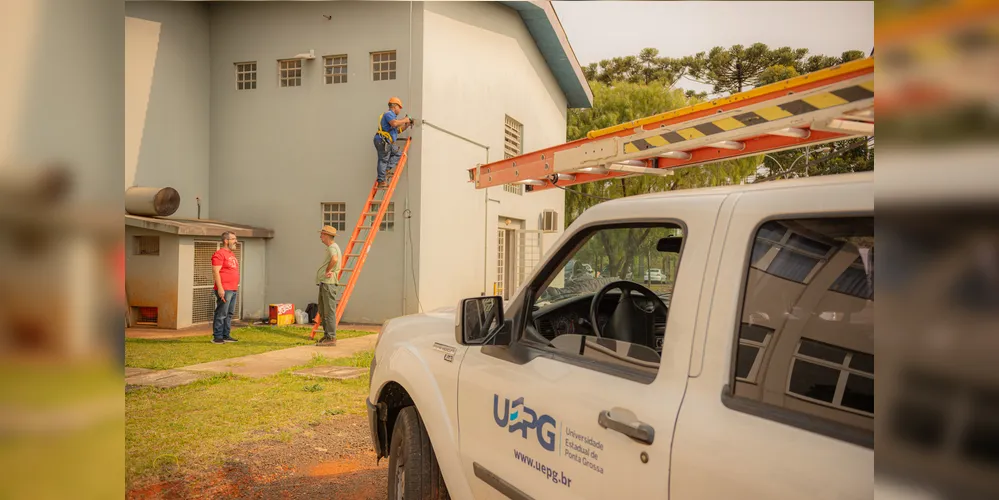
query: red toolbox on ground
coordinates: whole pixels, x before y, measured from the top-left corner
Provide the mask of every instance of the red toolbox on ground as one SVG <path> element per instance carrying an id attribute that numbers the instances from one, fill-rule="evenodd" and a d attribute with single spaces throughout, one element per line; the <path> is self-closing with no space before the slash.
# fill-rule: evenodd
<path id="1" fill-rule="evenodd" d="M 278 326 L 295 324 L 294 305 L 289 303 L 284 304 L 269 304 L 269 323 Z"/>

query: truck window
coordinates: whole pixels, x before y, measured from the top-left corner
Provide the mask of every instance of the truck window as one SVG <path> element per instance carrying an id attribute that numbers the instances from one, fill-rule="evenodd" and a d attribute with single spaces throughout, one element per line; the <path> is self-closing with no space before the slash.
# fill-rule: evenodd
<path id="1" fill-rule="evenodd" d="M 741 320 L 735 331 L 735 351 L 731 384 L 733 396 L 780 408 L 793 414 L 874 433 L 874 222 L 872 217 L 778 220 L 765 223 L 757 231 L 747 266 Z"/>
<path id="2" fill-rule="evenodd" d="M 553 349 L 562 354 L 621 369 L 641 372 L 651 382 L 658 370 L 670 300 L 678 270 L 683 232 L 677 224 L 649 224 L 645 223 L 594 229 L 586 233 L 553 274 L 545 276 L 534 303 L 533 328 L 528 328 L 525 340 Z M 594 308 L 594 299 L 598 296 L 598 303 Z"/>

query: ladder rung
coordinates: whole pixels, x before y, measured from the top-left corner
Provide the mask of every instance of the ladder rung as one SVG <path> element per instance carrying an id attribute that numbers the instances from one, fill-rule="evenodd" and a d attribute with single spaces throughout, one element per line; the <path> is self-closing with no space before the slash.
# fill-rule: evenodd
<path id="1" fill-rule="evenodd" d="M 374 227 L 372 226 L 362 226 L 358 228 L 362 230 L 367 229 L 371 229 Z"/>

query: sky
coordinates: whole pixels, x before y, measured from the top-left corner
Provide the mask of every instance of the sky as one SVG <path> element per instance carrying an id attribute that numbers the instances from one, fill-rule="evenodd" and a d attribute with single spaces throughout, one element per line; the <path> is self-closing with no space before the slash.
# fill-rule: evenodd
<path id="1" fill-rule="evenodd" d="M 874 45 L 874 25 L 873 2 L 851 1 L 810 2 L 806 1 L 758 2 L 754 1 L 554 1 L 553 5 L 581 66 L 618 56 L 636 55 L 645 47 L 658 48 L 661 56 L 680 57 L 708 51 L 714 46 L 749 45 L 760 41 L 774 48 L 784 46 L 809 48 L 810 54 L 838 55 L 847 50 L 862 50 L 869 54 Z M 683 81 L 678 86 L 698 90 L 710 90 L 709 86 Z"/>

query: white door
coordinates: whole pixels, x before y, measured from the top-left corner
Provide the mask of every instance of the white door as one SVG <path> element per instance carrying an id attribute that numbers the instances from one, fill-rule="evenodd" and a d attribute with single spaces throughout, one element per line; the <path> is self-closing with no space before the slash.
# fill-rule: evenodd
<path id="1" fill-rule="evenodd" d="M 464 470 L 477 498 L 666 498 L 673 428 L 685 387 L 696 310 L 704 265 L 718 200 L 705 200 L 704 204 L 686 203 L 673 212 L 665 201 L 656 214 L 677 212 L 674 220 L 653 224 L 633 224 L 627 227 L 592 227 L 569 237 L 551 257 L 557 265 L 529 277 L 529 286 L 508 304 L 506 315 L 518 324 L 523 311 L 534 311 L 529 323 L 515 328 L 513 345 L 470 347 L 462 362 L 459 379 L 460 446 Z M 668 295 L 627 296 L 619 290 L 608 290 L 596 311 L 603 338 L 596 338 L 589 322 L 591 299 L 608 284 L 615 282 L 636 249 L 655 248 L 661 238 L 680 233 L 688 240 L 680 262 L 673 302 L 668 304 Z M 602 278 L 574 272 L 602 259 L 614 263 Z M 643 312 L 638 306 L 654 307 Z"/>
<path id="2" fill-rule="evenodd" d="M 731 216 L 720 259 L 708 267 L 718 272 L 704 278 L 717 284 L 703 337 L 697 339 L 690 378 L 678 422 L 672 456 L 670 499 L 734 498 L 859 500 L 873 498 L 874 436 L 874 257 L 873 183 L 844 183 L 800 189 L 744 193 L 720 219 Z"/>

